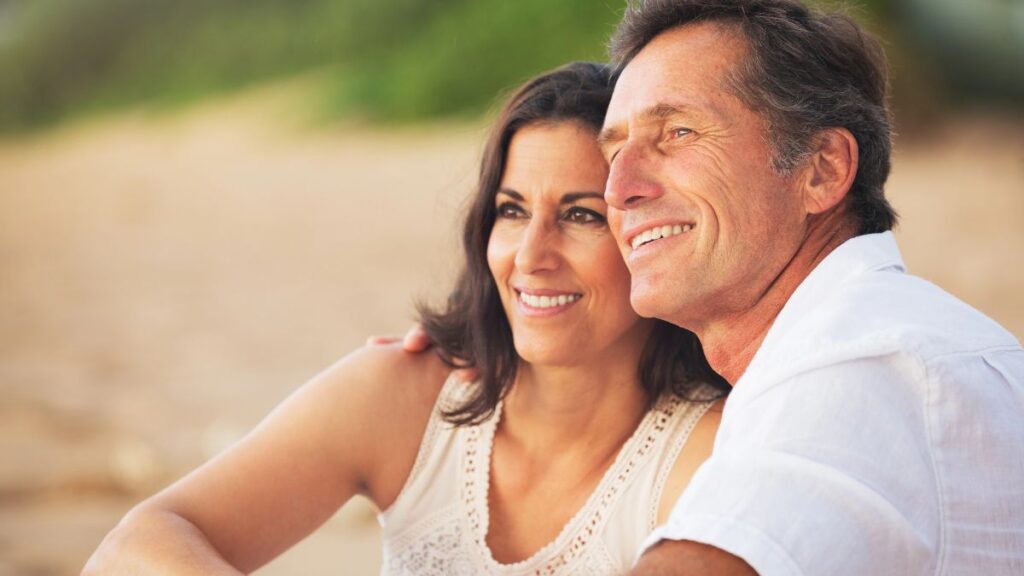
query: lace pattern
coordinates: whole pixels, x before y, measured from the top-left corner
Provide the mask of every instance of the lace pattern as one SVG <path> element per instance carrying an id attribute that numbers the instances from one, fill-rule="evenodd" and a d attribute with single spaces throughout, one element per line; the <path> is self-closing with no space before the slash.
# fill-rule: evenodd
<path id="1" fill-rule="evenodd" d="M 714 404 L 713 399 L 718 397 L 719 391 L 706 384 L 693 394 L 693 398 L 704 403 L 693 407 L 693 413 L 681 422 L 682 429 L 673 436 L 666 455 L 666 461 L 674 463 L 677 459 L 697 423 Z M 655 480 L 653 495 L 649 502 L 647 525 L 648 531 L 653 531 L 657 525 L 659 506 L 668 477 L 672 470 L 673 466 L 663 466 L 659 470 Z"/>
<path id="2" fill-rule="evenodd" d="M 407 531 L 394 542 L 385 544 L 383 574 L 398 576 L 450 575 L 457 576 L 471 576 L 479 573 L 472 559 L 466 553 L 464 524 L 459 519 L 460 507 L 452 506 L 445 512 L 432 517 Z"/>
<path id="3" fill-rule="evenodd" d="M 486 543 L 489 520 L 488 497 L 491 450 L 502 407 L 499 403 L 494 416 L 480 425 L 455 429 L 459 454 L 457 477 L 456 501 L 385 542 L 383 574 L 430 576 L 469 574 L 571 576 L 624 573 L 630 567 L 612 558 L 600 537 L 618 500 L 634 478 L 634 472 L 662 449 L 678 410 L 692 405 L 674 396 L 665 396 L 645 416 L 637 428 L 620 450 L 614 462 L 584 505 L 563 528 L 556 538 L 525 560 L 509 564 L 501 564 L 494 559 Z"/>

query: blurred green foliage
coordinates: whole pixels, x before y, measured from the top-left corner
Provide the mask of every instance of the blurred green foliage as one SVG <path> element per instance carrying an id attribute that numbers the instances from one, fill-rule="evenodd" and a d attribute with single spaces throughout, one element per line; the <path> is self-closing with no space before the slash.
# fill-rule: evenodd
<path id="1" fill-rule="evenodd" d="M 325 70 L 330 114 L 354 110 L 378 120 L 406 120 L 479 111 L 487 106 L 499 91 L 543 69 L 571 59 L 602 59 L 605 42 L 621 12 L 620 3 L 589 0 L 237 0 L 0 0 L 0 130 L 11 131 L 47 124 L 71 116 L 139 103 L 166 105 L 310 70 Z"/>
<path id="2" fill-rule="evenodd" d="M 377 121 L 406 121 L 441 116 L 476 114 L 490 105 L 499 93 L 540 71 L 573 59 L 603 60 L 606 43 L 625 6 L 625 0 L 0 0 L 0 132 L 29 129 L 74 116 L 132 105 L 166 106 L 306 71 L 318 71 L 327 115 L 355 113 Z M 890 40 L 915 27 L 899 25 L 908 17 L 926 21 L 912 11 L 927 0 L 859 0 L 853 13 Z M 1002 67 L 987 76 L 1024 78 L 1024 74 L 1006 74 L 1018 61 L 1001 56 Z M 915 61 L 903 66 L 910 78 L 923 77 Z M 969 71 L 983 70 L 984 55 L 974 55 Z M 976 0 L 983 4 L 1009 6 L 1008 0 Z M 915 58 L 939 52 L 927 48 L 913 52 Z M 901 49 L 888 46 L 898 65 Z M 931 97 L 930 86 L 915 92 Z M 1024 92 L 1024 80 L 1012 83 Z M 834 6 L 835 0 L 811 1 Z M 941 71 L 951 67 L 938 64 L 932 68 Z M 951 45 L 952 54 L 965 52 Z"/>

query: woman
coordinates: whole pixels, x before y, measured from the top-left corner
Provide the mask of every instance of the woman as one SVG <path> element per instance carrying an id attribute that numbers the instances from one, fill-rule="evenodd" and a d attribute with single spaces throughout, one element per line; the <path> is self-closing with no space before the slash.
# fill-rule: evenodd
<path id="1" fill-rule="evenodd" d="M 639 318 L 629 306 L 629 277 L 607 223 L 602 193 L 608 172 L 595 141 L 611 91 L 609 72 L 602 65 L 577 63 L 539 77 L 521 88 L 504 107 L 485 153 L 479 184 L 463 233 L 467 264 L 445 311 L 421 310 L 425 327 L 438 346 L 440 355 L 409 355 L 394 347 L 365 348 L 352 354 L 298 390 L 239 444 L 133 509 L 106 538 L 85 569 L 86 574 L 146 574 L 148 566 L 180 568 L 180 573 L 237 574 L 258 568 L 310 533 L 356 493 L 366 496 L 382 510 L 385 573 L 420 574 L 616 573 L 627 570 L 645 536 L 666 513 L 710 448 L 719 415 L 708 407 L 729 388 L 708 367 L 693 335 L 659 321 Z M 467 385 L 451 372 L 460 365 L 474 368 L 478 381 Z"/>

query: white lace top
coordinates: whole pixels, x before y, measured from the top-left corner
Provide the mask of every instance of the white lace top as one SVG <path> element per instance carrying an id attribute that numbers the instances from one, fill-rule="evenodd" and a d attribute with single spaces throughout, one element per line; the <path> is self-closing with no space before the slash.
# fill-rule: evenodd
<path id="1" fill-rule="evenodd" d="M 415 463 L 396 501 L 377 517 L 383 529 L 383 574 L 428 576 L 491 575 L 596 575 L 625 573 L 633 565 L 642 543 L 655 526 L 659 501 L 666 478 L 694 425 L 712 403 L 693 403 L 666 395 L 649 411 L 623 447 L 589 499 L 553 540 L 526 560 L 506 565 L 495 560 L 487 546 L 490 454 L 496 426 L 501 416 L 500 403 L 494 416 L 477 426 L 456 428 L 442 420 L 440 411 L 458 404 L 469 387 L 451 378 L 444 386 L 426 429 Z"/>

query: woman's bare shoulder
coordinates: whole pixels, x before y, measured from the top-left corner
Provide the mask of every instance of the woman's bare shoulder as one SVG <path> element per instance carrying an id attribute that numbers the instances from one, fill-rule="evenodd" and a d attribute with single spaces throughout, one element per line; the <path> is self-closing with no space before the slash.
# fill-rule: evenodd
<path id="1" fill-rule="evenodd" d="M 366 346 L 343 358 L 319 377 L 327 380 L 342 396 L 337 401 L 368 446 L 374 446 L 366 455 L 363 492 L 383 510 L 397 497 L 414 463 L 425 431 L 440 392 L 452 370 L 432 352 L 414 354 L 405 351 L 399 346 Z"/>
<path id="2" fill-rule="evenodd" d="M 358 349 L 341 359 L 315 379 L 322 380 L 340 394 L 358 398 L 364 403 L 378 404 L 383 408 L 404 412 L 410 410 L 414 412 L 429 411 L 433 406 L 451 370 L 437 355 L 431 352 L 419 353 L 408 353 L 397 344 L 369 346 Z"/>

